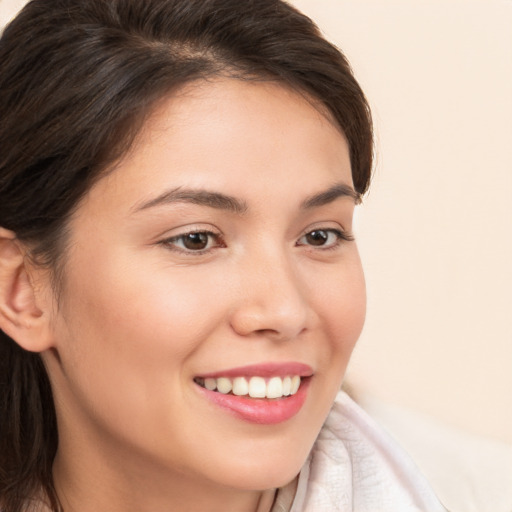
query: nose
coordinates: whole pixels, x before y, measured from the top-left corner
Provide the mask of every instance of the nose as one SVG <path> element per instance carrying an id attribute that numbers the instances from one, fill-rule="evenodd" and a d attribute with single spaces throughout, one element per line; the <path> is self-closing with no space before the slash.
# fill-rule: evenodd
<path id="1" fill-rule="evenodd" d="M 232 328 L 241 336 L 264 336 L 276 340 L 287 340 L 294 339 L 307 329 L 313 315 L 307 296 L 307 291 L 298 271 L 284 255 L 272 257 L 268 255 L 258 257 L 254 255 L 247 259 L 238 276 L 238 291 L 235 306 L 230 319 Z"/>

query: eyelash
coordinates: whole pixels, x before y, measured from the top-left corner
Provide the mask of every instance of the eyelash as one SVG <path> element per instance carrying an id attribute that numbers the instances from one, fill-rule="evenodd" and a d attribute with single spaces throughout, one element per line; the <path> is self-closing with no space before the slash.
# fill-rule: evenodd
<path id="1" fill-rule="evenodd" d="M 220 234 L 206 230 L 193 230 L 164 240 L 163 239 L 160 243 L 169 249 L 186 255 L 197 256 L 203 255 L 209 253 L 215 248 L 222 248 L 226 247 Z M 350 233 L 339 229 L 331 228 L 316 228 L 306 232 L 298 238 L 296 246 L 308 246 L 322 251 L 326 251 L 336 249 L 341 243 L 354 241 L 354 236 Z M 189 249 L 185 247 L 179 247 L 176 245 L 178 241 L 184 242 L 185 238 L 194 235 L 206 235 L 211 241 L 212 237 L 215 241 L 213 246 L 202 249 L 196 250 Z M 335 235 L 335 241 L 326 247 L 321 245 L 315 246 L 314 244 L 300 243 L 300 240 L 316 232 L 316 234 L 321 232 Z"/>

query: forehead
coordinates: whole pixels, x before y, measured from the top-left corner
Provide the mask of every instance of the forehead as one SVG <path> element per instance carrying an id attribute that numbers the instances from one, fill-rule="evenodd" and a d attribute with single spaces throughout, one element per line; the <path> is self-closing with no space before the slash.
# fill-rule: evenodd
<path id="1" fill-rule="evenodd" d="M 137 201 L 143 200 L 158 191 L 172 186 L 205 187 L 236 195 L 260 192 L 261 199 L 280 188 L 282 193 L 309 195 L 316 188 L 321 189 L 340 181 L 352 186 L 352 181 L 348 145 L 342 132 L 322 107 L 303 95 L 277 83 L 220 79 L 212 81 L 192 83 L 160 102 L 146 122 L 131 149 L 107 177 L 100 189 L 109 183 L 117 182 L 111 191 L 130 195 Z"/>

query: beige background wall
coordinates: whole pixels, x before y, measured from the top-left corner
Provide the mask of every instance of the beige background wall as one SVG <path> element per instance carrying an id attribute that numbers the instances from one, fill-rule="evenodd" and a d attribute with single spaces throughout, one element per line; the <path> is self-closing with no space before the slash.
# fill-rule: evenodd
<path id="1" fill-rule="evenodd" d="M 373 106 L 377 135 L 377 168 L 373 187 L 358 215 L 358 237 L 366 270 L 369 298 L 367 324 L 349 369 L 351 383 L 386 401 L 425 412 L 471 432 L 483 434 L 512 443 L 512 0 L 294 0 L 294 4 L 314 18 L 329 38 L 345 51 Z M 0 26 L 23 3 L 19 0 L 0 0 Z"/>

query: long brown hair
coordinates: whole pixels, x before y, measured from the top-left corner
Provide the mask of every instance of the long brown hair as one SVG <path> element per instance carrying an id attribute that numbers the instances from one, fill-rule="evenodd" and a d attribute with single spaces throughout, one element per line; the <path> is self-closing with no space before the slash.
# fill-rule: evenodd
<path id="1" fill-rule="evenodd" d="M 311 20 L 280 0 L 32 0 L 5 29 L 0 42 L 0 226 L 15 232 L 18 239 L 28 246 L 35 261 L 51 269 L 57 288 L 66 250 L 66 227 L 70 214 L 92 185 L 129 147 L 155 102 L 188 82 L 224 74 L 244 80 L 262 79 L 279 81 L 321 102 L 336 120 L 349 142 L 354 187 L 362 195 L 367 189 L 371 176 L 373 145 L 370 112 L 364 96 L 343 54 L 324 39 Z M 52 465 L 58 444 L 57 423 L 49 380 L 39 354 L 26 352 L 0 330 L 0 506 L 3 512 L 22 512 L 32 498 L 43 495 L 53 511 L 62 510 L 52 482 Z"/>

